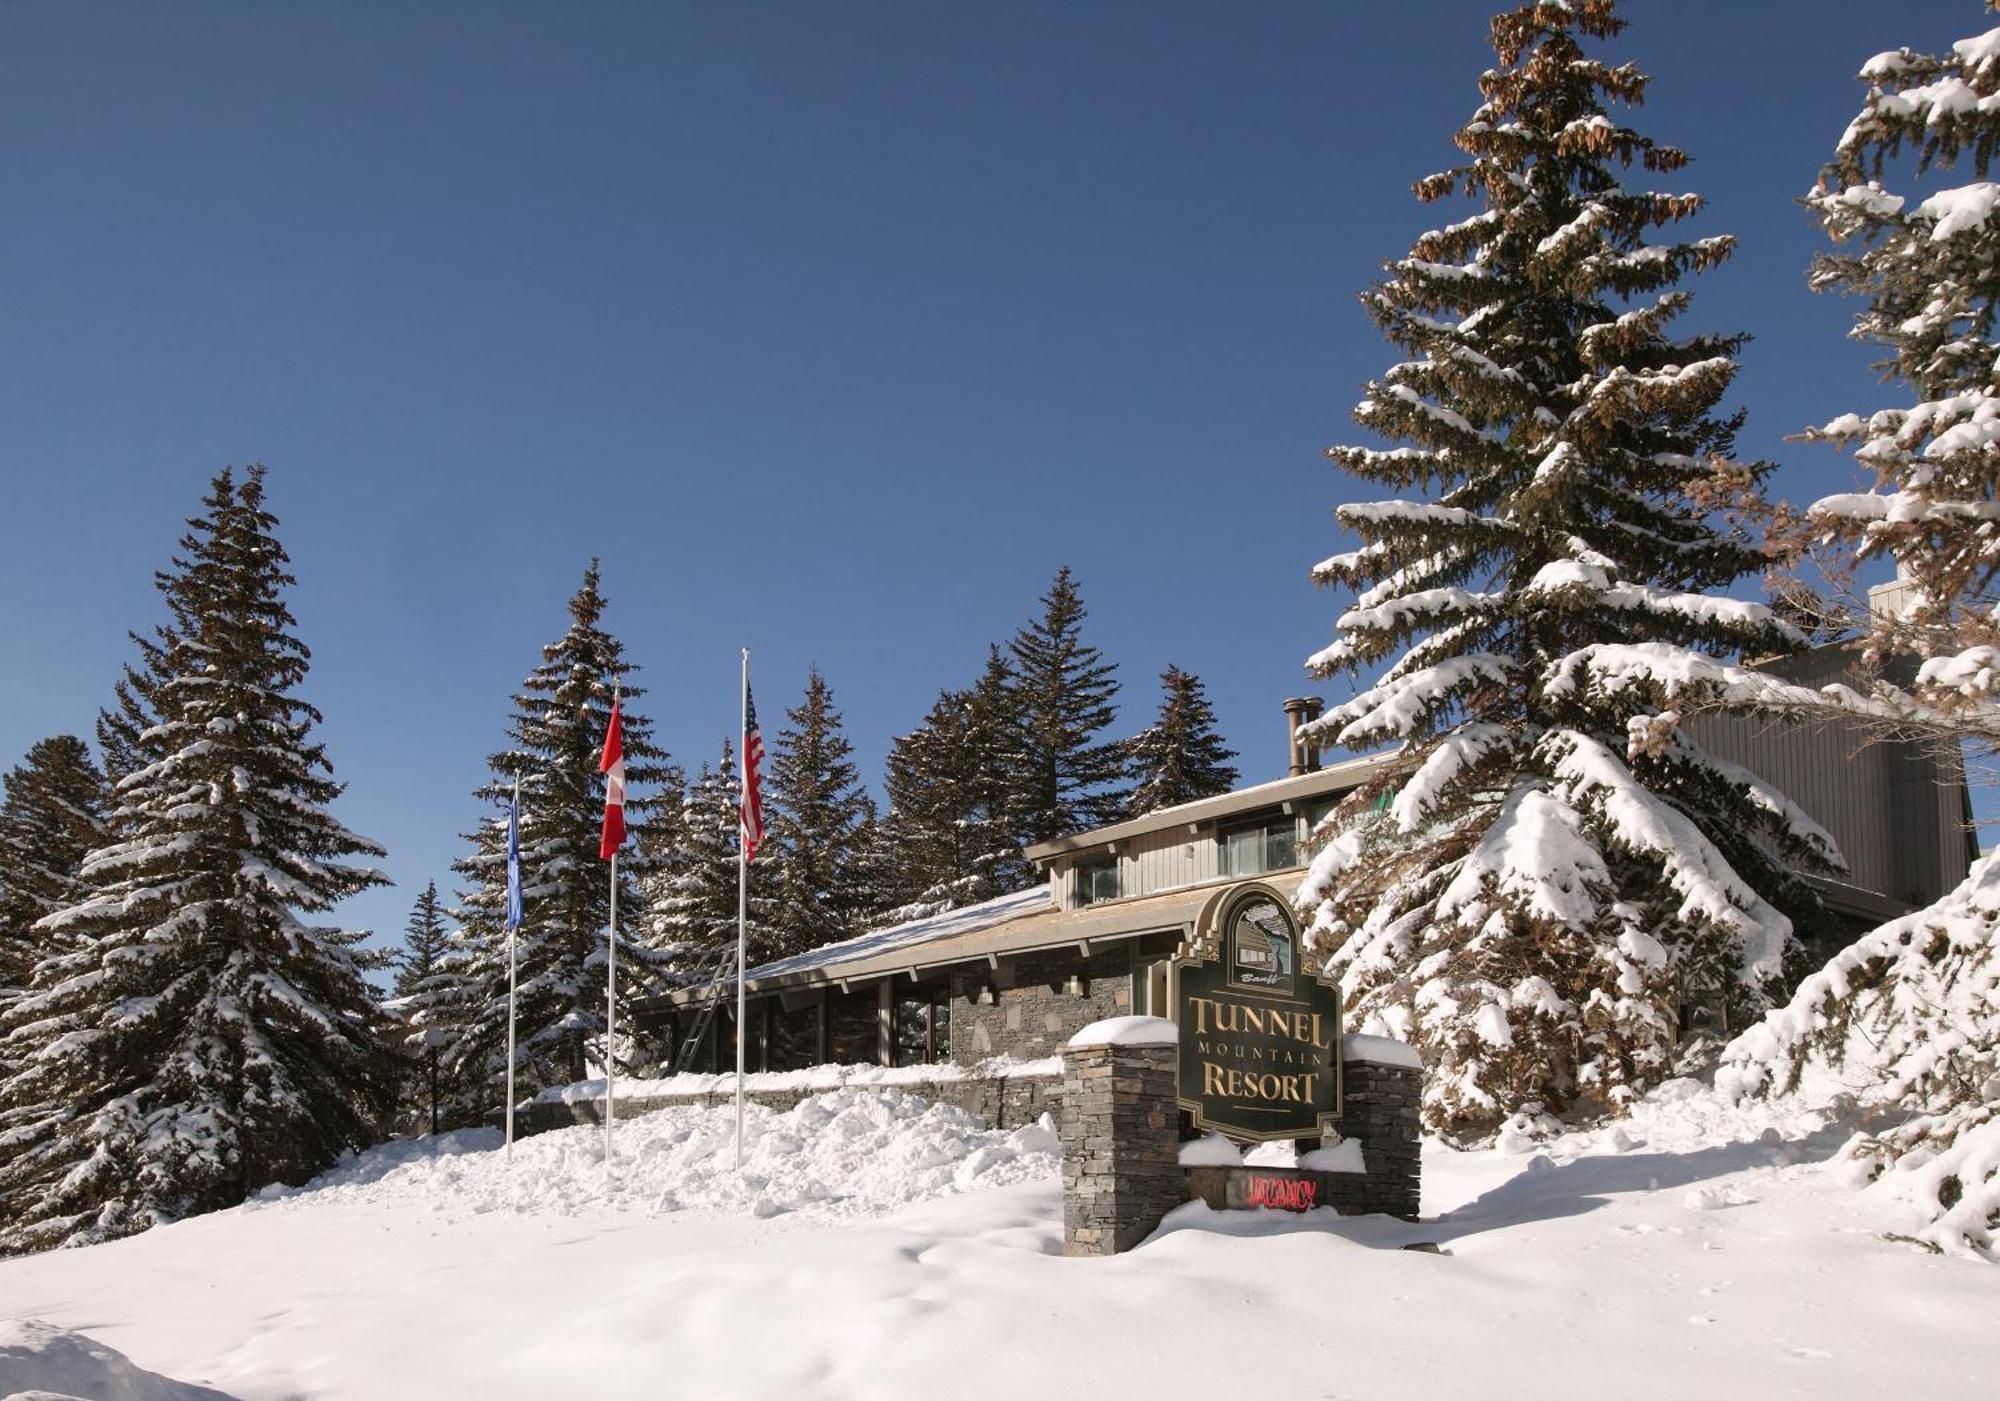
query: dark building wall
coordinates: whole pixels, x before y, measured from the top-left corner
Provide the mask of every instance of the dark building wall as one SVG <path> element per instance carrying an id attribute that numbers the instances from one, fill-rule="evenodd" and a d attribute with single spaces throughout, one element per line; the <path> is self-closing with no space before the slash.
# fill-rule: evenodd
<path id="1" fill-rule="evenodd" d="M 951 1010 L 951 1059 L 969 1066 L 988 1057 L 1003 1055 L 1032 1059 L 1059 1054 L 1069 1038 L 1091 1022 L 1133 1012 L 1131 950 L 1123 944 L 1085 957 L 1072 949 L 1048 951 L 1004 961 L 999 969 L 958 975 Z M 1082 978 L 1081 995 L 1064 990 L 1072 974 Z M 992 1005 L 981 1005 L 977 998 L 982 987 L 992 989 Z"/>
<path id="2" fill-rule="evenodd" d="M 1953 746 L 1935 747 L 1912 741 L 1881 738 L 1856 722 L 1839 718 L 1804 722 L 1723 714 L 1696 714 L 1683 723 L 1690 738 L 1718 756 L 1750 768 L 1804 808 L 1834 837 L 1849 865 L 1845 882 L 1912 906 L 1928 905 L 1959 883 L 1978 851 L 1966 821 L 1963 764 Z M 1842 647 L 1829 646 L 1767 664 L 1772 673 L 1802 685 L 1858 684 L 1852 656 Z M 1840 929 L 1827 930 L 1837 946 Z"/>

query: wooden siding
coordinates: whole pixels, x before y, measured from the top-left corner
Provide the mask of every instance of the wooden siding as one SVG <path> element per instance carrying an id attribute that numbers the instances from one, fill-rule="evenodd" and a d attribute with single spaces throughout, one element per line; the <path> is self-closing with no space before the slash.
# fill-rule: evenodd
<path id="1" fill-rule="evenodd" d="M 1183 888 L 1217 878 L 1217 846 L 1212 827 L 1192 835 L 1183 827 L 1143 835 L 1118 845 L 1120 898 L 1130 898 Z M 1091 848 L 1055 862 L 1052 874 L 1054 899 L 1061 909 L 1077 908 L 1076 868 L 1102 859 L 1103 850 Z"/>
<path id="2" fill-rule="evenodd" d="M 1912 905 L 1929 904 L 1958 883 L 1972 859 L 1972 839 L 1964 823 L 1962 773 L 1921 746 L 1901 741 L 1870 742 L 1862 728 L 1846 720 L 1808 724 L 1705 714 L 1686 721 L 1688 736 L 1714 754 L 1749 768 L 1790 797 L 1829 831 L 1849 864 L 1846 882 Z"/>

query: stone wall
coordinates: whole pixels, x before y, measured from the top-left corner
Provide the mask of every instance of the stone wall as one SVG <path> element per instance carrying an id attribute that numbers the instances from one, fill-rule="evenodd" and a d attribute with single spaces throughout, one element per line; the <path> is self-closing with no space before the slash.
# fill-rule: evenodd
<path id="1" fill-rule="evenodd" d="M 1084 1028 L 1065 1050 L 1060 1136 L 1063 1148 L 1065 1255 L 1108 1255 L 1131 1249 L 1152 1233 L 1175 1206 L 1198 1197 L 1216 1209 L 1329 1207 L 1343 1215 L 1381 1213 L 1415 1221 L 1420 1213 L 1420 1063 L 1411 1047 L 1379 1037 L 1355 1036 L 1343 1039 L 1341 1138 L 1359 1143 L 1360 1172 L 1351 1163 L 1316 1161 L 1311 1168 L 1256 1168 L 1212 1163 L 1184 1166 L 1180 1162 L 1181 1117 L 1176 1102 L 1176 1029 L 1171 1021 L 1127 1016 Z M 1309 1199 L 1281 1187 L 1274 1201 L 1268 1189 L 1275 1183 L 1310 1187 Z"/>
<path id="2" fill-rule="evenodd" d="M 1057 1073 L 917 1079 L 829 1081 L 776 1088 L 760 1088 L 752 1075 L 744 1100 L 782 1113 L 807 1098 L 841 1088 L 902 1091 L 933 1102 L 955 1105 L 981 1120 L 988 1128 L 1012 1129 L 1034 1121 L 1043 1114 L 1059 1115 L 1063 1081 Z M 564 1101 L 534 1101 L 516 1107 L 516 1133 L 519 1138 L 562 1127 L 603 1122 L 602 1096 Z M 698 1105 L 712 1107 L 733 1106 L 735 1089 L 726 1076 L 720 1087 L 617 1094 L 617 1117 L 623 1120 L 665 1108 Z M 488 1120 L 498 1126 L 498 1114 Z"/>
<path id="3" fill-rule="evenodd" d="M 951 1059 L 967 1066 L 997 1054 L 1031 1060 L 1060 1053 L 1068 1039 L 1087 1025 L 1132 1011 L 1131 951 L 1121 946 L 1082 959 L 1072 949 L 1027 955 L 1003 963 L 1000 969 L 959 976 L 951 1005 Z M 1080 994 L 1064 990 L 1073 974 L 1082 980 Z M 994 1000 L 988 1006 L 976 1000 L 980 989 L 990 989 Z"/>
<path id="4" fill-rule="evenodd" d="M 1357 1179 L 1362 1184 L 1352 1210 L 1380 1212 L 1412 1221 L 1418 1219 L 1420 1206 L 1420 1121 L 1421 1069 L 1409 1064 L 1350 1058 L 1343 1060 L 1343 1111 L 1339 1124 L 1343 1137 L 1361 1140 L 1366 1173 Z M 1351 1208 L 1329 1202 L 1344 1212 Z"/>
<path id="5" fill-rule="evenodd" d="M 1178 1160 L 1179 1126 L 1175 1100 L 1176 1047 L 1169 1044 L 1088 1044 L 1071 1046 L 1064 1053 L 1064 1093 L 1059 1132 L 1063 1151 L 1064 1253 L 1071 1256 L 1103 1256 L 1130 1250 L 1151 1234 L 1168 1211 L 1188 1199 L 1188 1186 Z M 1158 1019 L 1124 1018 L 1130 1022 L 1152 1022 Z"/>

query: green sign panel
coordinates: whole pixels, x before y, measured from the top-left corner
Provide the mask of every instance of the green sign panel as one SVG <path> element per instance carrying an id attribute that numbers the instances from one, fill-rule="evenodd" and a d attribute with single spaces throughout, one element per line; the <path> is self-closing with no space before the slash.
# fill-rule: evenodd
<path id="1" fill-rule="evenodd" d="M 1340 1112 L 1341 1003 L 1338 987 L 1309 970 L 1300 930 L 1286 899 L 1268 884 L 1252 883 L 1223 890 L 1204 907 L 1193 937 L 1173 963 L 1174 1003 L 1179 1030 L 1179 1102 L 1198 1127 L 1253 1141 L 1317 1136 L 1332 1131 Z"/>

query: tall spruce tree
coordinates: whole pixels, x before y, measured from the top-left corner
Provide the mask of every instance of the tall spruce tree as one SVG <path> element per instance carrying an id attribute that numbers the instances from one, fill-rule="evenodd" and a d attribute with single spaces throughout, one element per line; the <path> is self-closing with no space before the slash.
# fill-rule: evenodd
<path id="1" fill-rule="evenodd" d="M 984 776 L 971 760 L 968 742 L 970 696 L 964 691 L 943 690 L 919 727 L 894 739 L 885 766 L 885 791 L 890 805 L 882 825 L 882 846 L 888 921 L 895 922 L 979 902 L 998 893 L 983 858 L 1000 837 L 1005 825 L 990 819 L 980 796 Z"/>
<path id="2" fill-rule="evenodd" d="M 1396 658 L 1369 688 L 1316 723 L 1317 737 L 1359 749 L 1399 743 L 1400 761 L 1332 818 L 1300 897 L 1361 1024 L 1415 1041 L 1427 1062 L 1426 1117 L 1440 1129 L 1481 1132 L 1526 1106 L 1580 1113 L 1612 1110 L 1667 1072 L 1681 1002 L 1696 995 L 1726 1000 L 1740 1019 L 1762 1003 L 1794 944 L 1789 917 L 1813 902 L 1792 869 L 1825 869 L 1838 859 L 1828 836 L 1791 801 L 1746 771 L 1707 755 L 1676 723 L 1732 654 L 1794 651 L 1803 639 L 1767 608 L 1720 594 L 1763 562 L 1755 542 L 1715 525 L 1703 503 L 1715 479 L 1753 487 L 1769 467 L 1729 461 L 1740 416 L 1716 411 L 1736 371 L 1737 335 L 1666 333 L 1691 298 L 1675 284 L 1728 256 L 1727 236 L 1647 243 L 1646 235 L 1698 213 L 1699 195 L 1625 188 L 1622 172 L 1676 173 L 1686 160 L 1611 114 L 1642 99 L 1646 76 L 1586 54 L 1581 38 L 1608 39 L 1625 28 L 1609 0 L 1544 0 L 1500 14 L 1490 26 L 1499 63 L 1479 79 L 1484 101 L 1454 138 L 1468 161 L 1416 183 L 1421 201 L 1476 196 L 1478 212 L 1421 238 L 1362 300 L 1404 359 L 1368 386 L 1355 418 L 1399 447 L 1336 446 L 1328 456 L 1362 480 L 1431 495 L 1340 506 L 1336 515 L 1364 543 L 1317 566 L 1315 578 L 1359 591 L 1311 668 L 1324 677 Z"/>
<path id="3" fill-rule="evenodd" d="M 802 704 L 787 711 L 788 726 L 778 735 L 766 788 L 768 840 L 775 860 L 777 884 L 775 914 L 778 950 L 790 955 L 858 935 L 884 904 L 877 865 L 878 841 L 876 809 L 859 777 L 830 689 L 817 669 L 811 670 Z"/>
<path id="4" fill-rule="evenodd" d="M 443 1060 L 446 1072 L 494 1095 L 505 1083 L 508 996 L 507 811 L 518 778 L 520 795 L 519 838 L 524 914 L 516 939 L 516 1084 L 521 1093 L 584 1079 L 591 1062 L 604 1063 L 611 879 L 599 852 L 606 786 L 598 769 L 616 686 L 635 669 L 602 621 L 607 606 L 594 559 L 569 603 L 570 626 L 544 653 L 514 698 L 508 746 L 488 758 L 492 777 L 474 793 L 490 814 L 468 838 L 475 849 L 453 867 L 466 883 L 455 912 L 459 922 L 443 975 L 431 982 L 423 1019 L 453 1032 Z M 659 801 L 655 790 L 676 788 L 678 776 L 651 738 L 651 722 L 633 706 L 645 690 L 624 684 L 621 710 L 629 828 L 636 839 Z M 651 953 L 637 892 L 649 866 L 648 843 L 629 840 L 618 864 L 621 1026 L 631 1027 L 629 1002 L 646 992 Z M 620 1043 L 621 1070 L 631 1047 Z"/>
<path id="5" fill-rule="evenodd" d="M 1239 781 L 1239 771 L 1227 761 L 1237 756 L 1216 732 L 1214 712 L 1199 678 L 1171 664 L 1161 674 L 1163 701 L 1155 723 L 1128 742 L 1127 750 L 1133 784 L 1126 815 L 1136 817 L 1155 810 L 1228 792 Z"/>
<path id="6" fill-rule="evenodd" d="M 297 695 L 310 661 L 283 596 L 293 581 L 265 499 L 263 469 L 254 467 L 242 479 L 220 472 L 158 585 L 173 619 L 144 650 L 143 695 L 153 723 L 131 736 L 131 770 L 121 779 L 114 839 L 83 860 L 84 896 L 40 921 L 38 931 L 75 947 L 39 965 L 32 990 L 5 1017 L 5 1045 L 18 1068 L 0 1089 L 0 1199 L 6 1206 L 0 1249 L 23 1250 L 127 1235 L 163 1220 L 233 1204 L 273 1180 L 296 1182 L 372 1140 L 393 1106 L 395 1065 L 364 970 L 375 961 L 358 946 L 365 934 L 307 920 L 386 877 L 349 859 L 381 855 L 380 847 L 344 829 L 327 810 L 342 790 L 312 732 L 321 716 Z"/>
<path id="7" fill-rule="evenodd" d="M 705 984 L 723 973 L 734 977 L 733 953 L 737 941 L 740 779 L 732 745 L 725 740 L 717 766 L 704 765 L 688 790 L 670 839 L 660 844 L 647 883 L 647 902 L 656 957 L 668 984 L 683 987 Z M 783 950 L 775 912 L 774 867 L 768 840 L 750 864 L 746 902 L 746 967 L 780 956 Z"/>
<path id="8" fill-rule="evenodd" d="M 1115 717 L 1115 665 L 1103 661 L 1099 649 L 1081 641 L 1081 627 L 1086 611 L 1070 569 L 1064 565 L 1041 600 L 1042 610 L 1008 645 L 1012 671 L 1007 684 L 1007 716 L 1013 752 L 1005 757 L 1010 812 L 1018 840 L 1024 846 L 1115 821 L 1126 806 L 1124 747 L 1103 735 Z"/>
<path id="9" fill-rule="evenodd" d="M 1809 510 L 1809 527 L 1855 555 L 1889 555 L 1913 585 L 1909 614 L 1874 619 L 1874 653 L 1907 652 L 1922 658 L 1913 698 L 1879 678 L 1871 700 L 1955 743 L 1960 734 L 1990 741 L 2000 735 L 1994 581 L 2000 558 L 2000 346 L 1994 310 L 2000 291 L 2000 233 L 1989 225 L 2000 189 L 1986 179 L 2000 140 L 2000 27 L 1956 42 L 1945 56 L 1899 49 L 1872 57 L 1860 71 L 1869 92 L 1807 201 L 1840 251 L 1814 260 L 1812 286 L 1865 297 L 1852 334 L 1888 352 L 1878 366 L 1915 404 L 1841 416 L 1810 436 L 1849 445 L 1875 477 L 1874 490 L 1822 498 Z M 1926 1218 L 1917 1238 L 1958 1253 L 1991 1252 L 2000 1220 L 2000 884 L 2000 860 L 1989 854 L 1942 900 L 1866 934 L 1802 984 L 1789 1002 L 1727 1046 L 1717 1084 L 1745 1094 L 1795 1090 L 1815 1067 L 1859 1101 L 1877 1132 L 1858 1136 L 1843 1153 L 1870 1176 L 1887 1173 Z M 1910 182 L 1928 173 L 1938 188 L 1918 201 L 1883 184 L 1892 173 Z"/>
<path id="10" fill-rule="evenodd" d="M 886 765 L 885 788 L 889 803 L 881 841 L 883 878 L 893 909 L 884 918 L 917 918 L 979 902 L 1023 888 L 1031 882 L 1011 830 L 1009 802 L 1013 762 L 1013 726 L 1008 723 L 1011 674 L 999 646 L 993 646 L 979 680 L 970 688 L 943 690 L 918 728 L 894 740 Z"/>
<path id="11" fill-rule="evenodd" d="M 79 872 L 87 852 L 107 842 L 110 795 L 84 741 L 64 734 L 37 742 L 4 781 L 4 798 L 0 798 L 0 1005 L 25 992 L 35 963 L 64 947 L 33 928 L 44 917 L 80 901 L 86 888 Z"/>
<path id="12" fill-rule="evenodd" d="M 449 930 L 435 882 L 431 881 L 413 905 L 396 966 L 395 994 L 406 1010 L 405 1052 L 414 1063 L 416 1085 L 412 1100 L 434 1134 L 438 1132 L 446 1109 L 441 1057 L 450 1037 L 443 1028 L 427 1025 L 414 1014 L 428 1003 L 430 991 L 447 972 L 445 964 L 450 945 Z"/>

